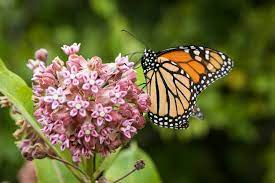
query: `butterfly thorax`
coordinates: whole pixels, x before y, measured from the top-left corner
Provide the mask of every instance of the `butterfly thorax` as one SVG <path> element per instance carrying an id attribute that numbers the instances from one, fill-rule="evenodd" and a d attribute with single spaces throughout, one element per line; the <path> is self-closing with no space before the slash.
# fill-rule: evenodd
<path id="1" fill-rule="evenodd" d="M 144 73 L 145 74 L 151 70 L 156 70 L 159 64 L 156 62 L 157 56 L 157 55 L 154 51 L 145 49 L 144 52 L 144 54 L 141 59 L 141 63 Z"/>

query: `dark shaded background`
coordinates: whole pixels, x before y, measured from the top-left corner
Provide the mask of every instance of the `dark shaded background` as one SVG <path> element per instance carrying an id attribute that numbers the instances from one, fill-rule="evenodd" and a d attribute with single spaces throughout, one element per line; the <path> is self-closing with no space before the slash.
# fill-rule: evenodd
<path id="1" fill-rule="evenodd" d="M 141 0 L 137 1 L 107 0 L 45 0 L 41 1 L 33 0 L 0 0 L 0 56 L 5 62 L 9 68 L 30 83 L 31 74 L 25 66 L 27 59 L 33 57 L 33 52 L 40 47 L 45 47 L 50 51 L 50 59 L 62 54 L 60 46 L 80 41 L 82 45 L 81 54 L 87 57 L 97 55 L 108 61 L 112 61 L 120 51 L 124 54 L 134 51 L 140 51 L 145 48 L 142 44 L 119 30 L 126 29 L 132 32 L 153 49 L 158 50 L 173 46 L 193 44 L 203 45 L 217 49 L 226 53 L 232 57 L 235 62 L 235 67 L 228 77 L 218 81 L 206 90 L 199 98 L 198 102 L 206 117 L 205 121 L 191 120 L 189 129 L 180 131 L 165 129 L 159 129 L 149 124 L 136 138 L 143 149 L 148 152 L 156 164 L 164 182 L 182 183 L 211 182 L 275 182 L 275 97 L 274 93 L 275 85 L 275 74 L 273 69 L 275 64 L 275 3 L 271 0 L 230 0 L 226 1 L 214 0 L 187 0 L 183 1 L 159 0 Z M 8 109 L 0 109 L 0 181 L 16 182 L 16 175 L 23 162 L 20 153 L 14 144 L 12 134 L 16 127 L 10 118 Z"/>

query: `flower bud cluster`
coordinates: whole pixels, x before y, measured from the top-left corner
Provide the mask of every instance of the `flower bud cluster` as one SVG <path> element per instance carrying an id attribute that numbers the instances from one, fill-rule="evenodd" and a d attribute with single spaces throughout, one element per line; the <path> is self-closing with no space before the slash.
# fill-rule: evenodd
<path id="1" fill-rule="evenodd" d="M 17 141 L 16 142 L 17 147 L 19 148 L 24 158 L 28 160 L 39 159 L 45 158 L 48 154 L 53 154 L 50 150 L 49 148 L 39 136 L 38 136 L 30 125 L 23 117 L 19 110 L 10 102 L 6 96 L 2 96 L 1 95 L 0 100 L 1 107 L 11 107 L 11 116 L 16 120 L 16 124 L 19 128 L 13 133 L 13 135 Z"/>

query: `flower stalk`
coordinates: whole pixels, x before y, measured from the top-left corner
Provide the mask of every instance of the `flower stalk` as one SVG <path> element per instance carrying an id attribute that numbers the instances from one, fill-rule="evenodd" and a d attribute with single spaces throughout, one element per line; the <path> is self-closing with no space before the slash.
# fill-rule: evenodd
<path id="1" fill-rule="evenodd" d="M 136 171 L 143 169 L 145 166 L 145 162 L 142 160 L 138 160 L 135 164 L 133 169 L 129 172 L 125 174 L 125 175 L 113 182 L 114 183 L 118 183 L 124 179 L 129 176 Z"/>
<path id="2" fill-rule="evenodd" d="M 94 173 L 96 169 L 95 164 L 96 166 L 96 154 L 94 154 L 92 158 L 91 156 L 91 158 L 86 160 L 86 172 L 89 177 L 90 181 L 93 182 L 95 180 L 93 176 L 93 172 Z"/>

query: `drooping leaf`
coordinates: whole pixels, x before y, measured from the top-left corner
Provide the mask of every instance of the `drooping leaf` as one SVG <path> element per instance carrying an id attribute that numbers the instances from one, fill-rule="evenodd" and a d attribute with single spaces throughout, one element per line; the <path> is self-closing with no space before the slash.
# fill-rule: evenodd
<path id="1" fill-rule="evenodd" d="M 0 60 L 0 93 L 4 94 L 9 100 L 18 110 L 33 128 L 36 132 L 48 145 L 52 147 L 56 154 L 62 158 L 66 159 L 64 153 L 63 153 L 57 148 L 51 145 L 51 144 L 41 131 L 39 124 L 38 124 L 33 115 L 33 111 L 32 92 L 30 88 L 27 85 L 24 80 L 14 73 L 8 70 L 1 59 Z M 71 167 L 67 167 L 71 170 L 75 172 Z"/>
<path id="2" fill-rule="evenodd" d="M 55 160 L 47 159 L 42 159 L 40 160 L 36 160 L 34 161 L 35 165 L 36 175 L 39 183 L 74 183 L 78 182 L 78 181 L 68 169 L 61 163 Z"/>
<path id="3" fill-rule="evenodd" d="M 41 132 L 38 124 L 35 120 L 32 114 L 33 114 L 33 110 L 32 93 L 31 89 L 28 87 L 24 80 L 12 72 L 8 70 L 1 59 L 0 60 L 0 92 L 7 96 L 8 98 L 12 103 L 21 112 L 24 117 L 30 124 L 39 135 L 42 138 L 47 142 L 49 142 L 47 140 Z"/>
<path id="4" fill-rule="evenodd" d="M 146 183 L 162 183 L 161 179 L 153 162 L 149 156 L 135 144 L 131 144 L 130 148 L 121 151 L 118 156 L 114 161 L 110 168 L 106 171 L 105 175 L 108 180 L 113 181 L 114 181 L 123 176 L 132 170 L 133 170 L 135 164 L 137 160 L 141 160 L 141 159 L 145 161 L 145 168 L 141 170 L 135 172 L 124 179 L 121 181 L 124 183 L 141 183 L 139 182 Z"/>

